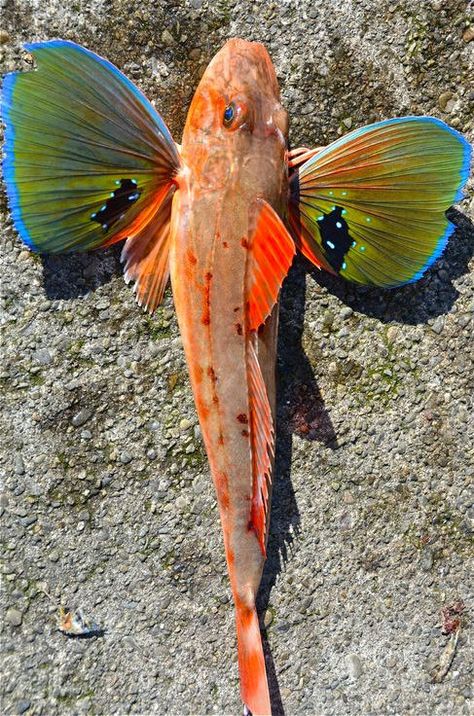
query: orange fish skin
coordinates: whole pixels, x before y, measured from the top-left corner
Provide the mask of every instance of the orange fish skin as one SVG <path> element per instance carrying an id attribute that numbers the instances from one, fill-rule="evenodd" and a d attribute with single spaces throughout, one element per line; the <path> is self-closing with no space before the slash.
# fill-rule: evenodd
<path id="1" fill-rule="evenodd" d="M 282 216 L 286 213 L 288 186 L 286 154 L 287 142 L 287 116 L 279 101 L 279 89 L 272 63 L 264 45 L 231 39 L 217 54 L 204 74 L 190 107 L 182 141 L 183 169 L 177 179 L 178 189 L 173 200 L 171 225 L 170 270 L 174 299 L 194 396 L 218 500 L 231 587 L 235 601 L 242 699 L 253 714 L 270 714 L 270 704 L 255 602 L 265 558 L 255 532 L 250 525 L 253 477 L 250 427 L 248 352 L 251 341 L 257 348 L 260 366 L 274 413 L 276 344 L 278 308 L 274 309 L 259 335 L 249 329 L 247 315 L 246 276 L 250 268 L 249 242 L 257 211 L 256 198 L 263 198 Z M 229 128 L 223 125 L 224 110 L 232 101 L 236 114 L 236 126 Z"/>

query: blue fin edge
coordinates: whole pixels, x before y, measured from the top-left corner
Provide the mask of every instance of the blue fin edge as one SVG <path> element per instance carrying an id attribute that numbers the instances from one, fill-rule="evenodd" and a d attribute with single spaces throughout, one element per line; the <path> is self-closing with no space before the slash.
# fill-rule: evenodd
<path id="1" fill-rule="evenodd" d="M 6 189 L 8 203 L 15 227 L 24 243 L 33 251 L 37 250 L 25 225 L 21 214 L 19 198 L 16 186 L 15 175 L 14 149 L 15 135 L 14 125 L 9 116 L 9 110 L 12 104 L 12 95 L 16 81 L 21 72 L 14 72 L 6 75 L 4 79 L 0 109 L 3 122 L 5 126 L 4 151 L 4 156 L 2 164 L 4 181 Z"/>

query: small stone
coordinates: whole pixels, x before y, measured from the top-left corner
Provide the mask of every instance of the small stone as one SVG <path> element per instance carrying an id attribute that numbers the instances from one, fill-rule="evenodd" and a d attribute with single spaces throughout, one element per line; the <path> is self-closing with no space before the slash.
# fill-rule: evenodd
<path id="1" fill-rule="evenodd" d="M 94 412 L 93 408 L 83 408 L 73 417 L 71 422 L 74 427 L 79 427 L 83 425 L 93 416 Z"/>
<path id="2" fill-rule="evenodd" d="M 127 452 L 125 451 L 120 454 L 120 461 L 122 464 L 126 464 L 130 463 L 133 459 L 133 457 Z"/>
<path id="3" fill-rule="evenodd" d="M 180 430 L 185 431 L 193 427 L 193 421 L 189 419 L 185 418 L 183 418 L 180 422 Z"/>
<path id="4" fill-rule="evenodd" d="M 0 30 L 0 44 L 6 44 L 10 40 L 10 36 L 8 32 L 4 30 Z"/>
<path id="5" fill-rule="evenodd" d="M 60 558 L 59 552 L 56 550 L 52 550 L 49 555 L 49 560 L 54 563 L 58 562 Z"/>
<path id="6" fill-rule="evenodd" d="M 446 91 L 441 94 L 438 98 L 438 105 L 440 109 L 444 112 L 446 109 L 448 103 L 451 99 L 453 97 L 453 93 L 449 91 Z"/>
<path id="7" fill-rule="evenodd" d="M 34 357 L 35 362 L 41 365 L 49 365 L 52 361 L 52 357 L 47 349 L 40 349 L 35 352 Z"/>
<path id="8" fill-rule="evenodd" d="M 353 654 L 349 654 L 346 660 L 349 675 L 354 679 L 358 679 L 362 675 L 363 671 L 362 663 L 360 659 L 357 655 Z"/>
<path id="9" fill-rule="evenodd" d="M 396 326 L 390 326 L 387 331 L 387 340 L 392 343 L 396 340 L 397 336 L 398 336 L 399 330 Z"/>
<path id="10" fill-rule="evenodd" d="M 28 700 L 24 699 L 19 701 L 15 704 L 15 713 L 20 715 L 24 713 L 30 708 L 31 704 L 32 703 Z"/>
<path id="11" fill-rule="evenodd" d="M 468 43 L 474 40 L 474 26 L 469 26 L 464 32 L 462 38 L 464 42 Z"/>
<path id="12" fill-rule="evenodd" d="M 174 43 L 174 39 L 171 33 L 166 29 L 162 32 L 161 36 L 161 40 L 164 45 L 169 47 L 173 45 Z"/>
<path id="13" fill-rule="evenodd" d="M 429 572 L 433 567 L 434 557 L 432 549 L 425 549 L 422 554 L 420 561 L 420 565 L 421 569 L 425 572 Z"/>
<path id="14" fill-rule="evenodd" d="M 269 609 L 267 609 L 264 614 L 264 620 L 263 618 L 264 626 L 268 628 L 272 623 L 274 618 L 272 611 Z"/>
<path id="15" fill-rule="evenodd" d="M 353 494 L 349 491 L 345 491 L 343 494 L 343 502 L 346 504 L 354 504 L 355 500 L 355 498 Z"/>
<path id="16" fill-rule="evenodd" d="M 338 364 L 334 361 L 330 363 L 328 367 L 328 372 L 333 375 L 337 375 L 339 370 L 338 368 Z"/>
<path id="17" fill-rule="evenodd" d="M 14 468 L 15 474 L 19 475 L 23 475 L 25 471 L 23 459 L 21 455 L 17 454 L 15 457 L 14 464 Z"/>
<path id="18" fill-rule="evenodd" d="M 348 129 L 351 129 L 353 122 L 351 117 L 347 117 L 342 120 L 343 125 Z"/>
<path id="19" fill-rule="evenodd" d="M 22 623 L 23 616 L 22 612 L 17 609 L 13 608 L 8 608 L 5 616 L 6 622 L 12 626 L 17 627 L 21 625 Z"/>
<path id="20" fill-rule="evenodd" d="M 443 331 L 444 325 L 444 319 L 442 316 L 438 316 L 433 322 L 431 325 L 431 329 L 437 334 L 439 335 Z"/>
<path id="21" fill-rule="evenodd" d="M 333 490 L 337 492 L 340 488 L 340 482 L 336 481 L 331 481 L 331 483 L 330 483 Z"/>
<path id="22" fill-rule="evenodd" d="M 187 498 L 182 495 L 181 495 L 176 499 L 175 503 L 177 508 L 181 511 L 185 510 L 188 506 L 189 504 Z"/>
<path id="23" fill-rule="evenodd" d="M 353 309 L 348 306 L 346 306 L 342 308 L 340 312 L 340 315 L 342 319 L 346 319 L 350 317 L 353 313 Z"/>

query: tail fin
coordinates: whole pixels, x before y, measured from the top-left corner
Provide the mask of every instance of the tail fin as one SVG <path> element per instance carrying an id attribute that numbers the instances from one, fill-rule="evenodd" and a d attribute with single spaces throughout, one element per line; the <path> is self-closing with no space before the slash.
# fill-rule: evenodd
<path id="1" fill-rule="evenodd" d="M 236 609 L 236 621 L 238 648 L 238 655 L 241 691 L 241 697 L 244 704 L 244 714 L 251 714 L 251 716 L 271 716 L 271 709 L 264 655 L 263 650 L 257 614 L 255 607 L 248 607 L 237 604 Z"/>

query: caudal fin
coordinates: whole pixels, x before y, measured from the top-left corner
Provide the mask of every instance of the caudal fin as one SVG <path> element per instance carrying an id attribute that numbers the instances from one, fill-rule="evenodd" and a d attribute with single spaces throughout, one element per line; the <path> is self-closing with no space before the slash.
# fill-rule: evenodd
<path id="1" fill-rule="evenodd" d="M 241 690 L 241 696 L 244 706 L 244 713 L 254 716 L 271 716 L 271 709 L 266 670 L 258 619 L 255 607 L 253 608 L 243 607 L 238 605 L 236 609 L 236 621 L 238 648 L 238 655 Z"/>

